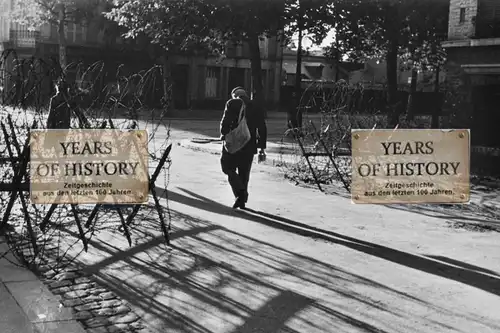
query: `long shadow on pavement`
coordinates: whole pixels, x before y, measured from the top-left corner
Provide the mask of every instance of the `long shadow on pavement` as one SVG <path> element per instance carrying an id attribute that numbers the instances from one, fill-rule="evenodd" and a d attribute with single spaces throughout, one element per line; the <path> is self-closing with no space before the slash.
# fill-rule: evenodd
<path id="1" fill-rule="evenodd" d="M 485 273 L 487 274 L 496 276 L 496 277 L 500 278 L 500 275 L 496 272 L 480 267 L 458 260 L 442 256 L 430 255 L 426 255 L 426 257 L 441 261 L 448 263 L 452 265 L 458 266 L 468 270 L 472 270 Z"/>
<path id="2" fill-rule="evenodd" d="M 330 231 L 317 228 L 279 216 L 274 215 L 263 212 L 248 209 L 245 211 L 238 211 L 239 215 L 251 221 L 267 225 L 272 227 L 307 236 L 321 239 L 348 247 L 352 249 L 408 267 L 448 279 L 463 283 L 483 290 L 498 296 L 500 296 L 500 278 L 486 275 L 463 267 L 457 267 L 436 261 L 423 257 L 365 241 Z M 235 214 L 229 208 L 219 203 L 185 189 L 180 189 L 196 199 L 171 191 L 169 191 L 169 199 L 175 201 L 201 209 L 221 214 Z"/>
<path id="3" fill-rule="evenodd" d="M 358 319 L 351 309 L 343 304 L 357 304 L 356 308 L 362 306 L 399 318 L 406 314 L 391 313 L 391 307 L 344 285 L 349 283 L 377 290 L 381 289 L 408 302 L 416 302 L 413 298 L 341 269 L 229 230 L 211 225 L 208 221 L 201 220 L 173 211 L 175 221 L 186 220 L 190 230 L 174 230 L 171 239 L 175 240 L 174 255 L 157 246 L 161 236 L 155 237 L 131 249 L 122 251 L 107 240 L 90 240 L 90 246 L 107 255 L 104 260 L 85 266 L 84 271 L 95 275 L 101 283 L 134 306 L 142 310 L 146 320 L 161 332 L 169 331 L 205 333 L 220 332 L 242 333 L 259 332 L 319 333 L 330 327 L 335 331 L 345 331 L 347 327 L 359 329 L 364 332 L 381 333 L 387 332 L 370 322 L 374 320 L 367 315 L 366 321 Z M 313 295 L 323 295 L 322 291 L 332 295 L 333 304 L 314 299 Z M 296 290 L 310 289 L 308 293 L 298 293 L 279 284 L 297 285 Z M 426 318 L 425 320 L 441 328 L 450 328 L 445 324 Z M 188 262 L 178 267 L 177 262 L 181 258 L 189 258 Z M 158 221 L 150 221 L 150 228 L 158 230 Z"/>
<path id="4" fill-rule="evenodd" d="M 471 321 L 483 329 L 500 329 L 495 322 L 489 322 L 474 315 L 447 310 L 341 268 L 213 224 L 209 221 L 197 218 L 172 210 L 172 220 L 175 221 L 172 239 L 174 245 L 170 251 L 160 245 L 163 239 L 157 219 L 146 216 L 132 230 L 133 235 L 141 234 L 140 244 L 124 251 L 114 240 L 124 240 L 121 235 L 105 232 L 89 241 L 91 251 L 97 251 L 82 261 L 87 262 L 83 270 L 92 274 L 106 287 L 131 304 L 148 323 L 159 332 L 215 333 L 247 333 L 259 331 L 269 333 L 314 333 L 351 331 L 372 333 L 401 332 L 408 322 L 419 322 L 429 328 L 429 332 L 450 331 L 461 332 L 459 320 Z M 211 203 L 200 203 L 202 207 L 211 206 L 213 211 L 229 215 L 231 210 Z M 170 192 L 169 199 L 178 200 L 184 196 Z M 78 236 L 76 231 L 65 230 L 74 236 Z"/>

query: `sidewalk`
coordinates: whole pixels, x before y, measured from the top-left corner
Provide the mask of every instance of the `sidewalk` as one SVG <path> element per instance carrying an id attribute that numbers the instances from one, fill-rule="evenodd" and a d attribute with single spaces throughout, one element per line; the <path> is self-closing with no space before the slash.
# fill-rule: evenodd
<path id="1" fill-rule="evenodd" d="M 73 317 L 71 310 L 62 306 L 57 297 L 53 295 L 41 281 L 32 272 L 25 268 L 17 266 L 11 262 L 17 261 L 11 253 L 0 259 L 0 333 L 86 333 L 82 327 Z M 0 238 L 0 255 L 4 254 L 8 251 L 8 247 L 3 238 Z"/>

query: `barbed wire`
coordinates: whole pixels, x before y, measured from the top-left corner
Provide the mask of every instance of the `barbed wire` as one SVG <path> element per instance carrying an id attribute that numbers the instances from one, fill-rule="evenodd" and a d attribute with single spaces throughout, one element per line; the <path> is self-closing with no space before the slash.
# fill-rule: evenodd
<path id="1" fill-rule="evenodd" d="M 286 177 L 297 182 L 312 183 L 318 181 L 323 184 L 330 184 L 344 178 L 350 183 L 351 169 L 351 161 L 350 156 L 339 156 L 339 150 L 350 150 L 350 130 L 362 125 L 356 118 L 350 116 L 363 101 L 363 86 L 350 87 L 345 82 L 341 80 L 336 83 L 327 85 L 321 83 L 311 84 L 302 95 L 299 107 L 302 113 L 302 126 L 297 134 L 300 143 L 296 139 L 293 129 L 286 132 L 281 142 L 281 166 Z M 337 171 L 328 154 L 333 154 L 333 159 L 341 174 Z M 307 160 L 303 154 L 311 154 Z"/>
<path id="2" fill-rule="evenodd" d="M 170 108 L 172 86 L 163 87 L 163 75 L 161 66 L 154 65 L 149 68 L 134 72 L 125 64 L 121 64 L 115 69 L 109 69 L 109 65 L 104 61 L 99 61 L 86 65 L 82 62 L 69 64 L 64 71 L 55 60 L 32 57 L 25 59 L 20 57 L 15 50 L 5 50 L 0 57 L 0 122 L 5 123 L 8 116 L 13 120 L 16 139 L 22 145 L 26 140 L 33 121 L 37 121 L 38 128 L 46 128 L 50 99 L 55 93 L 54 84 L 64 78 L 70 87 L 68 96 L 73 113 L 84 116 L 90 128 L 103 128 L 103 124 L 112 122 L 116 129 L 147 129 L 149 137 L 148 142 L 150 161 L 157 164 L 170 142 L 170 125 L 166 117 Z M 9 227 L 0 231 L 10 247 L 12 252 L 20 261 L 33 267 L 40 263 L 51 264 L 58 269 L 62 269 L 76 258 L 82 249 L 72 210 L 66 205 L 58 205 L 50 220 L 49 227 L 43 233 L 39 225 L 48 212 L 49 206 L 29 205 L 28 214 L 32 225 L 33 233 L 29 232 L 26 218 L 18 199 L 8 222 Z M 103 231 L 110 230 L 115 232 L 119 220 L 115 211 L 103 209 L 98 220 L 83 232 L 88 241 Z M 6 142 L 0 135 L 0 183 L 8 184 L 13 182 L 15 166 L 9 163 Z M 11 193 L 0 191 L 0 219 L 5 211 Z M 163 168 L 165 186 L 168 185 L 169 171 L 171 162 L 170 157 Z M 88 217 L 91 208 L 83 205 L 78 207 L 78 212 L 81 218 Z M 82 127 L 77 116 L 71 119 L 71 128 Z M 170 225 L 170 213 L 166 202 L 167 220 Z M 24 199 L 29 203 L 28 192 L 22 192 Z M 167 98 L 162 97 L 167 90 Z M 0 253 L 0 258 L 7 253 Z"/>
<path id="3" fill-rule="evenodd" d="M 301 97 L 299 105 L 303 120 L 299 138 L 303 148 L 295 138 L 292 130 L 287 131 L 281 141 L 281 159 L 280 163 L 287 178 L 299 182 L 312 183 L 317 181 L 322 184 L 332 184 L 340 180 L 351 181 L 351 129 L 362 129 L 389 128 L 386 98 L 383 90 L 365 89 L 361 84 L 355 85 L 348 85 L 343 79 L 335 83 L 313 83 L 309 85 Z M 404 111 L 400 117 L 398 128 L 430 128 L 430 116 L 417 116 L 409 117 Z M 332 156 L 337 168 L 333 164 L 328 155 Z M 305 158 L 304 153 L 309 154 L 309 161 Z M 447 121 L 445 118 L 439 121 Z"/>

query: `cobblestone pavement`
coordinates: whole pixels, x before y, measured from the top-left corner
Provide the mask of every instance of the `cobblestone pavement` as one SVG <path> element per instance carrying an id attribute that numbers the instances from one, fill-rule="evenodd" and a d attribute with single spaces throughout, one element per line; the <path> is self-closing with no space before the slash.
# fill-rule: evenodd
<path id="1" fill-rule="evenodd" d="M 53 293 L 59 295 L 62 299 L 62 304 L 73 309 L 75 314 L 75 318 L 82 323 L 89 333 L 147 333 L 149 332 L 139 318 L 124 301 L 120 300 L 115 294 L 101 287 L 88 276 L 84 276 L 76 267 L 57 274 L 52 270 L 48 270 L 43 273 L 44 281 Z"/>
<path id="2" fill-rule="evenodd" d="M 53 294 L 57 295 L 64 306 L 72 309 L 74 314 L 74 319 L 80 322 L 88 333 L 150 333 L 138 315 L 132 311 L 130 307 L 125 301 L 121 300 L 112 292 L 98 284 L 93 278 L 91 274 L 84 273 L 83 268 L 75 264 L 67 264 L 70 258 L 66 257 L 59 265 L 56 272 L 52 267 L 55 267 L 55 262 L 49 260 L 44 264 L 40 264 L 37 269 L 43 282 Z M 24 258 L 29 261 L 31 255 L 27 249 L 27 246 L 21 246 Z M 50 248 L 46 251 L 49 253 L 55 250 Z"/>

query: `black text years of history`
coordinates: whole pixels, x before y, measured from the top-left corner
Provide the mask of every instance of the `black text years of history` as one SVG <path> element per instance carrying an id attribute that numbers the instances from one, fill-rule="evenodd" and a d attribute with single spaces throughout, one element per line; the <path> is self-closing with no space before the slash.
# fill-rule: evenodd
<path id="1" fill-rule="evenodd" d="M 34 171 L 37 176 L 41 177 L 61 175 L 73 177 L 78 176 L 109 176 L 116 175 L 123 176 L 136 175 L 139 162 L 117 161 L 98 162 L 90 161 L 72 161 L 70 162 L 64 162 L 61 166 L 61 162 L 53 162 L 41 163 L 36 166 Z M 59 142 L 62 149 L 63 156 L 111 155 L 113 152 L 113 142 L 109 141 L 81 142 L 77 141 Z"/>
<path id="2" fill-rule="evenodd" d="M 402 162 L 374 163 L 371 164 L 365 163 L 359 165 L 356 170 L 361 177 L 386 176 L 390 177 L 395 176 L 444 176 L 457 175 L 460 162 L 448 161 L 428 161 L 424 162 Z M 384 156 L 395 155 L 430 155 L 434 154 L 434 141 L 428 141 L 424 142 L 420 141 L 406 142 L 394 141 L 396 142 L 385 142 L 381 143 L 384 152 Z"/>

